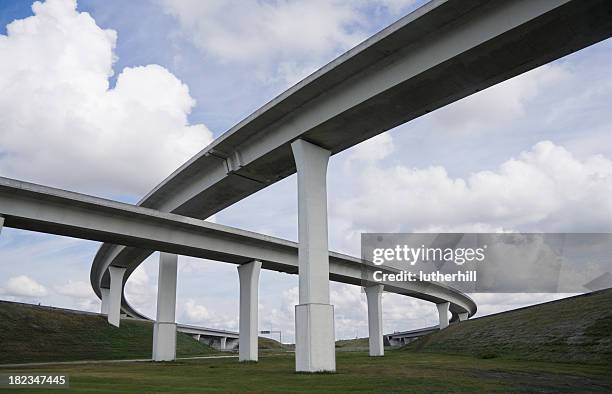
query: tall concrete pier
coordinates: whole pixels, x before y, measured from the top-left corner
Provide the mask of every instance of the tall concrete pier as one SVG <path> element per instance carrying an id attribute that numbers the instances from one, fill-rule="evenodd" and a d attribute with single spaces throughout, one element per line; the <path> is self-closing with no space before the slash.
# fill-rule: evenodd
<path id="1" fill-rule="evenodd" d="M 175 317 L 176 303 L 177 273 L 178 255 L 172 254 L 160 252 L 158 283 L 157 306 L 157 316 L 154 324 L 153 347 L 153 361 L 172 361 L 176 359 L 176 321 Z"/>
<path id="2" fill-rule="evenodd" d="M 326 178 L 328 162 L 331 152 L 303 140 L 296 140 L 291 145 L 297 169 L 298 187 L 298 223 L 299 303 L 295 309 L 296 331 L 296 370 L 304 372 L 335 371 L 335 349 L 334 310 L 330 303 L 329 280 L 329 267 Z"/>

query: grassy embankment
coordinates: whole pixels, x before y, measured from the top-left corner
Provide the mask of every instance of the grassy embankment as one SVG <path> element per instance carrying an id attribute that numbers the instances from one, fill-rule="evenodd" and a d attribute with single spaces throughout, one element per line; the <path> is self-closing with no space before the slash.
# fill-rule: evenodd
<path id="1" fill-rule="evenodd" d="M 149 322 L 122 319 L 120 328 L 109 325 L 105 316 L 79 313 L 9 302 L 0 302 L 0 363 L 12 363 L 89 360 L 134 359 L 151 358 L 153 324 Z M 213 349 L 196 341 L 187 335 L 181 333 L 177 334 L 177 355 L 181 357 L 204 355 L 216 353 Z"/>
<path id="2" fill-rule="evenodd" d="M 606 290 L 519 309 L 455 324 L 444 330 L 424 337 L 406 346 L 404 351 L 464 355 L 482 358 L 499 358 L 561 362 L 575 362 L 593 364 L 606 364 L 612 367 L 612 290 Z"/>

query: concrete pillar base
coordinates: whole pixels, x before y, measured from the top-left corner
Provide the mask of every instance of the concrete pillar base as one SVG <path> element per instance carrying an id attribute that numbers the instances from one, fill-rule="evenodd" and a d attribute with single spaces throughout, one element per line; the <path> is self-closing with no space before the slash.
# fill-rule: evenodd
<path id="1" fill-rule="evenodd" d="M 311 303 L 307 304 L 296 305 L 295 309 L 296 329 L 296 372 L 316 372 L 331 371 L 336 371 L 335 346 L 334 311 L 333 305 L 325 304 L 317 304 Z"/>
<path id="2" fill-rule="evenodd" d="M 369 346 L 369 356 L 384 356 L 384 346 L 382 329 L 382 294 L 384 289 L 384 285 L 377 285 L 373 286 L 367 287 L 365 289 L 367 299 L 368 311 Z"/>
<path id="3" fill-rule="evenodd" d="M 176 358 L 176 323 L 162 322 L 154 322 L 153 345 L 153 361 L 174 361 Z"/>
<path id="4" fill-rule="evenodd" d="M 175 317 L 176 301 L 177 277 L 177 268 L 178 256 L 174 254 L 160 253 L 158 281 L 157 308 L 157 315 L 154 327 L 153 346 L 153 361 L 172 361 L 176 359 L 176 321 Z"/>
<path id="5" fill-rule="evenodd" d="M 108 310 L 108 322 L 112 325 L 119 327 L 120 323 L 123 278 L 127 268 L 121 267 L 111 266 L 108 268 L 110 277 L 109 303 Z"/>
<path id="6" fill-rule="evenodd" d="M 469 316 L 469 314 L 467 313 L 459 313 L 458 316 L 460 322 L 463 321 L 464 321 L 468 320 Z"/>
<path id="7" fill-rule="evenodd" d="M 439 326 L 440 330 L 447 328 L 449 325 L 449 311 L 450 303 L 448 302 L 442 302 L 444 303 L 437 304 L 436 303 L 439 315 Z"/>
<path id="8" fill-rule="evenodd" d="M 258 361 L 258 292 L 259 276 L 262 263 L 259 261 L 254 261 L 250 263 L 238 266 L 240 286 L 239 331 L 239 361 Z"/>
<path id="9" fill-rule="evenodd" d="M 329 288 L 329 266 L 326 177 L 327 167 L 331 152 L 304 140 L 295 140 L 291 145 L 297 169 L 298 203 L 298 229 L 299 249 L 298 254 L 299 276 L 299 304 L 295 308 L 296 330 L 296 371 L 304 372 L 335 371 L 335 349 L 334 316 L 333 307 L 330 303 Z"/>
<path id="10" fill-rule="evenodd" d="M 100 289 L 101 293 L 101 314 L 103 314 L 108 315 L 109 311 L 110 295 L 110 289 L 106 288 L 102 288 Z"/>

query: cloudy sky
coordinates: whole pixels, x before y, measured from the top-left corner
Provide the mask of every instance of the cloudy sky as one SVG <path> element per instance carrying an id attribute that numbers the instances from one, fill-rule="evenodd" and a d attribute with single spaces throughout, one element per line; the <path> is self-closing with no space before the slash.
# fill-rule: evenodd
<path id="1" fill-rule="evenodd" d="M 327 62 L 423 3 L 415 0 L 323 1 L 154 0 L 137 2 L 50 0 L 43 3 L 5 0 L 0 3 L 0 175 L 134 203 L 192 155 L 257 108 Z M 431 231 L 489 231 L 606 232 L 612 230 L 612 73 L 612 41 L 605 41 L 472 96 L 381 135 L 332 158 L 329 171 L 330 248 L 358 256 L 360 232 Z M 0 235 L 0 299 L 98 311 L 100 305 L 89 285 L 89 268 L 99 243 L 6 229 Z M 181 322 L 235 330 L 238 325 L 238 278 L 235 266 L 185 257 L 180 257 L 177 319 Z M 294 175 L 216 215 L 216 222 L 290 239 L 297 240 L 297 208 L 296 181 Z M 262 271 L 260 289 L 260 329 L 282 329 L 284 338 L 293 339 L 293 307 L 297 302 L 297 276 Z M 332 303 L 336 305 L 337 336 L 344 338 L 367 335 L 365 298 L 358 287 L 332 284 Z M 384 331 L 404 330 L 438 323 L 434 305 L 387 293 L 384 298 Z M 154 317 L 158 256 L 154 255 L 132 275 L 126 292 L 132 305 Z M 557 295 L 475 295 L 480 315 L 550 299 Z"/>

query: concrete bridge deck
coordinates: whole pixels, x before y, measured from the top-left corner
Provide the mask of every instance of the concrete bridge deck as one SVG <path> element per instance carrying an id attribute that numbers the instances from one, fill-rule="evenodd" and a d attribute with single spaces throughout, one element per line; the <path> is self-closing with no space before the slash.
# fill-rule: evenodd
<path id="1" fill-rule="evenodd" d="M 178 215 L 160 212 L 150 209 L 35 184 L 0 177 L 0 216 L 4 218 L 4 226 L 21 229 L 130 246 L 150 250 L 155 250 L 215 260 L 238 265 L 257 260 L 262 262 L 262 268 L 293 274 L 298 274 L 298 245 L 294 242 Z M 477 306 L 469 297 L 458 291 L 437 283 L 423 282 L 394 282 L 386 284 L 387 291 L 419 298 L 436 303 L 451 301 L 450 311 L 457 314 L 464 313 L 474 314 Z M 330 280 L 356 285 L 364 285 L 364 270 L 373 270 L 372 266 L 365 265 L 360 259 L 330 251 Z M 135 317 L 145 317 L 134 310 Z"/>

